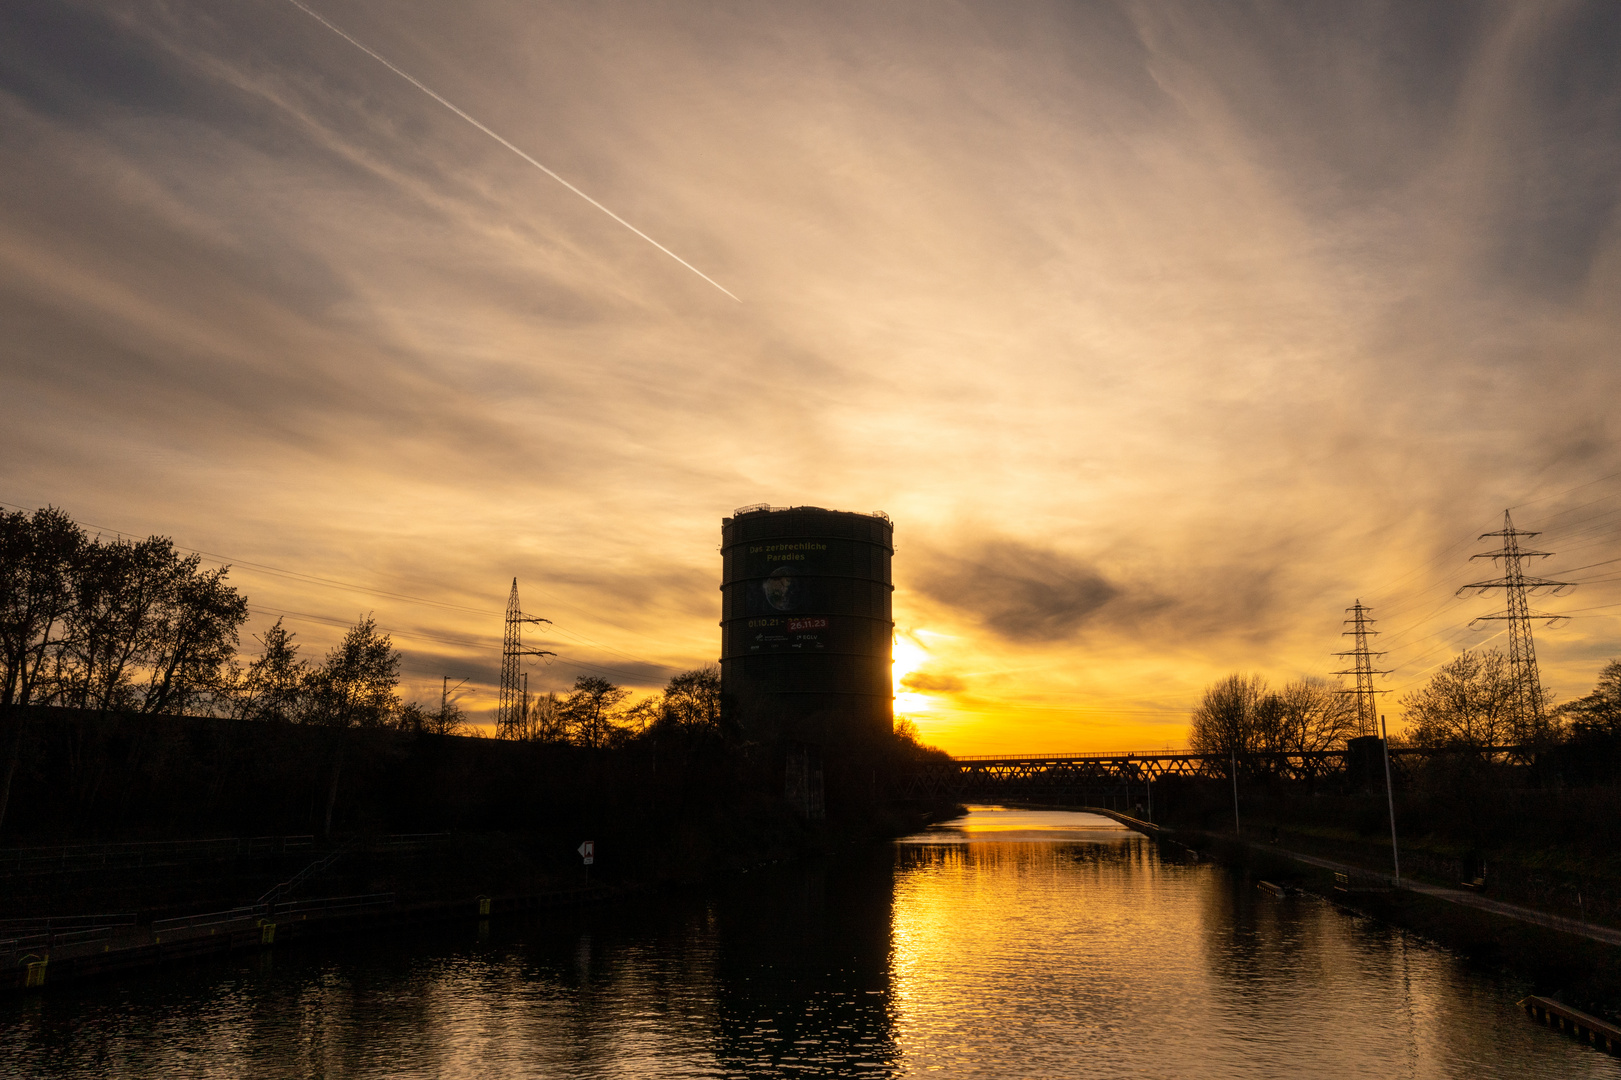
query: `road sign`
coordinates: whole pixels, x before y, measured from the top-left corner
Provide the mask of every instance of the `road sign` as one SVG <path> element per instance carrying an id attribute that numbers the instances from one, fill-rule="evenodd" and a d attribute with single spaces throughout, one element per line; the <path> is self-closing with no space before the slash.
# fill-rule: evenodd
<path id="1" fill-rule="evenodd" d="M 583 860 L 584 865 L 588 866 L 594 864 L 594 841 L 587 840 L 582 843 L 577 850 Z"/>

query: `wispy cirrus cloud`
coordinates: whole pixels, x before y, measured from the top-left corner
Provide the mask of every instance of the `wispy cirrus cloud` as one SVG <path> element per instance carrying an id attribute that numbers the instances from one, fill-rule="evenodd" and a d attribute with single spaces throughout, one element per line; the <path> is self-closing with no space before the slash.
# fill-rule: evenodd
<path id="1" fill-rule="evenodd" d="M 571 655 L 643 685 L 715 656 L 718 517 L 754 501 L 887 509 L 897 519 L 897 619 L 927 644 L 914 687 L 966 705 L 923 715 L 925 733 L 965 749 L 1172 739 L 1203 682 L 1234 667 L 1290 675 L 1330 670 L 1343 606 L 1360 595 L 1387 614 L 1398 681 L 1463 642 L 1464 607 L 1441 603 L 1467 572 L 1460 560 L 1501 510 L 1621 470 L 1610 407 L 1619 386 L 1621 18 L 1608 3 L 1506 4 L 792 4 L 773 7 L 472 3 L 454 11 L 338 0 L 314 7 L 747 299 L 735 305 L 280 0 L 232 5 L 20 3 L 0 12 L 1 500 L 60 503 L 84 518 L 254 560 L 498 613 L 514 574 Z M 431 611 L 375 596 L 425 694 L 449 669 L 488 673 L 490 650 L 429 639 L 491 642 L 499 616 Z M 1611 542 L 1582 500 L 1621 496 L 1603 485 L 1525 507 L 1552 547 L 1589 562 Z M 1598 615 L 1538 644 L 1556 685 L 1574 692 L 1618 636 Z M 346 620 L 365 599 L 242 570 L 260 605 Z M 566 685 L 577 668 L 534 670 L 535 685 Z M 300 631 L 316 646 L 337 630 L 313 621 Z"/>

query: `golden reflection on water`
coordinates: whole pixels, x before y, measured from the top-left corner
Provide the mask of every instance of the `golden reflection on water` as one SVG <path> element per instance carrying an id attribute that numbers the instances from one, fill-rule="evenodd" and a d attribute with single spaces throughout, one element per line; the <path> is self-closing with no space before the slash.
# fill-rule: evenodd
<path id="1" fill-rule="evenodd" d="M 1103 817 L 976 808 L 970 819 L 941 826 L 900 845 L 895 889 L 893 975 L 895 1037 L 906 1075 L 986 1076 L 1231 1076 L 1524 1077 L 1530 1060 L 1559 1061 L 1559 1075 L 1609 1075 L 1609 1061 L 1553 1044 L 1516 1014 L 1507 991 L 1461 972 L 1458 960 L 1436 950 L 1413 948 L 1403 935 L 1309 897 L 1277 899 L 1215 866 L 1163 856 L 1159 846 Z"/>
<path id="2" fill-rule="evenodd" d="M 835 858 L 738 876 L 703 893 L 651 896 L 640 903 L 505 922 L 271 952 L 0 1002 L 0 1076 L 523 1078 L 899 1076 L 980 1077 L 1457 1077 L 1616 1076 L 1611 1059 L 1533 1025 L 1514 1010 L 1515 991 L 1447 954 L 1310 897 L 1275 898 L 1224 868 L 1188 861 L 1103 817 L 979 808 L 968 816 L 888 847 L 851 847 Z"/>

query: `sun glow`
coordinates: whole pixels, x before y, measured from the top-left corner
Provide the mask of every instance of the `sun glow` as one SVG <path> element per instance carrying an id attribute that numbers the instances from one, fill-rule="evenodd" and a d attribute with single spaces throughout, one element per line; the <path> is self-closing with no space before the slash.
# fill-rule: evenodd
<path id="1" fill-rule="evenodd" d="M 906 678 L 923 668 L 929 660 L 928 650 L 908 633 L 896 634 L 893 646 L 893 687 L 896 714 L 907 714 L 932 711 L 935 703 L 931 696 L 909 690 L 903 685 Z"/>
<path id="2" fill-rule="evenodd" d="M 898 695 L 903 693 L 902 683 L 905 678 L 918 670 L 927 662 L 928 654 L 926 650 L 909 636 L 897 635 L 894 640 L 892 653 L 893 679 L 894 692 Z"/>

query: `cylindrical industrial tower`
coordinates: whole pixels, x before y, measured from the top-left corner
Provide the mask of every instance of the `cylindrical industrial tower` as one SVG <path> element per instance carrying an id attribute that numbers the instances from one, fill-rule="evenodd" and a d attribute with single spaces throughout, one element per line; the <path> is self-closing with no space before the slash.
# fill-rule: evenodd
<path id="1" fill-rule="evenodd" d="M 813 507 L 776 508 L 751 505 L 722 520 L 722 674 L 724 698 L 735 722 L 754 738 L 790 738 L 827 745 L 887 734 L 893 723 L 892 654 L 893 633 L 891 567 L 894 528 L 887 515 L 834 511 Z"/>

